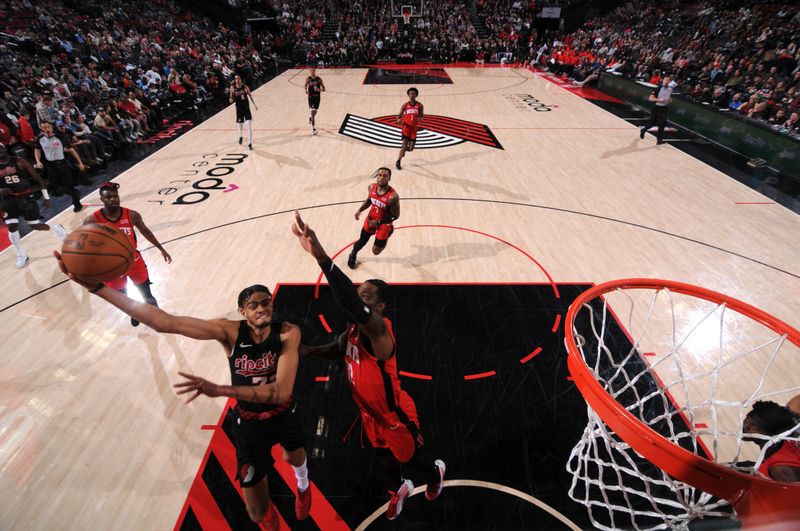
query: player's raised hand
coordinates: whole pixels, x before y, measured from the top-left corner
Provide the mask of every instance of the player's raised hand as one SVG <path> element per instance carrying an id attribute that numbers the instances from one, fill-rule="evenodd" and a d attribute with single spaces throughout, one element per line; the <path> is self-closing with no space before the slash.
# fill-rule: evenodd
<path id="1" fill-rule="evenodd" d="M 318 240 L 315 233 L 301 218 L 299 211 L 295 211 L 295 222 L 292 228 L 292 232 L 298 239 L 303 249 L 314 257 L 319 262 L 329 260 L 328 256 Z"/>
<path id="2" fill-rule="evenodd" d="M 179 374 L 186 379 L 173 385 L 177 390 L 177 394 L 181 395 L 189 393 L 194 393 L 186 399 L 186 403 L 188 404 L 202 394 L 211 397 L 215 397 L 222 396 L 221 386 L 211 382 L 201 377 L 179 371 Z"/>

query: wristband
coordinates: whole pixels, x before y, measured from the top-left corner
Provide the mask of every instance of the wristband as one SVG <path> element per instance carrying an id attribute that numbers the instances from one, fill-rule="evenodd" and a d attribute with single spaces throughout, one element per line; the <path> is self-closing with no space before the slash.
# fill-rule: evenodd
<path id="1" fill-rule="evenodd" d="M 42 190 L 41 188 L 41 193 L 43 197 L 45 200 L 49 200 L 50 198 L 49 194 L 47 190 L 43 188 Z"/>
<path id="2" fill-rule="evenodd" d="M 88 290 L 88 292 L 94 294 L 96 293 L 106 285 L 102 283 L 99 283 L 96 287 Z"/>

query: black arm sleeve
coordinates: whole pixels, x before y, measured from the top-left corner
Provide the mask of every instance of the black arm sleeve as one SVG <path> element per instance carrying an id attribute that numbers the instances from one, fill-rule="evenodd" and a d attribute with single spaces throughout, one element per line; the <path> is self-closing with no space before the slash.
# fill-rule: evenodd
<path id="1" fill-rule="evenodd" d="M 351 280 L 330 260 L 319 264 L 332 290 L 334 297 L 338 303 L 348 314 L 354 321 L 360 324 L 365 324 L 369 319 L 371 314 L 370 310 L 359 297 L 355 288 Z"/>

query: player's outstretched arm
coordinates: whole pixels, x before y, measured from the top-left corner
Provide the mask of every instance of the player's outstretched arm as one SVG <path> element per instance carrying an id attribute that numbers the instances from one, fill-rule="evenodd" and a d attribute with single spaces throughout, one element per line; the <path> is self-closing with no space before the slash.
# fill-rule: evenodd
<path id="1" fill-rule="evenodd" d="M 59 253 L 54 253 L 61 271 L 73 281 L 115 306 L 130 316 L 158 332 L 176 334 L 199 340 L 216 340 L 226 345 L 230 345 L 229 331 L 235 336 L 238 323 L 224 319 L 205 320 L 191 317 L 172 315 L 152 305 L 133 300 L 121 292 L 107 287 L 103 284 L 84 281 L 68 271 Z"/>
<path id="2" fill-rule="evenodd" d="M 343 332 L 337 339 L 327 344 L 317 346 L 313 346 L 302 344 L 299 345 L 299 353 L 300 357 L 312 356 L 330 359 L 341 359 L 345 353 L 346 343 L 346 332 Z"/>
<path id="3" fill-rule="evenodd" d="M 291 399 L 298 363 L 298 350 L 301 336 L 300 329 L 295 325 L 288 323 L 284 323 L 281 333 L 282 350 L 279 357 L 275 382 L 256 386 L 244 386 L 222 385 L 216 384 L 198 376 L 182 372 L 178 373 L 186 379 L 173 385 L 179 395 L 188 394 L 186 403 L 190 402 L 202 394 L 211 397 L 225 396 L 256 403 L 281 404 L 287 403 Z"/>
<path id="4" fill-rule="evenodd" d="M 136 211 L 131 210 L 130 213 L 132 222 L 142 235 L 162 253 L 162 256 L 167 263 L 171 263 L 172 258 L 169 254 L 163 247 L 153 233 L 145 224 L 140 214 Z"/>

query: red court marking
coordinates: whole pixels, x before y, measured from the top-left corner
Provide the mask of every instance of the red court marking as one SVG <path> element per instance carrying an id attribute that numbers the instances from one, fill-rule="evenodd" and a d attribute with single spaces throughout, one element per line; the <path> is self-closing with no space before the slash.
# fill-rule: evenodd
<path id="1" fill-rule="evenodd" d="M 320 529 L 328 531 L 351 531 L 349 527 L 314 483 L 310 481 L 309 486 L 311 490 L 312 502 L 309 515 L 314 521 Z M 275 461 L 275 467 L 278 472 L 284 481 L 289 487 L 295 496 L 297 495 L 297 481 L 290 465 L 282 458 L 282 451 L 279 445 L 272 446 L 272 455 Z M 287 525 L 286 529 L 290 529 Z"/>
<path id="2" fill-rule="evenodd" d="M 205 483 L 202 479 L 194 482 L 190 491 L 186 506 L 183 510 L 187 511 L 189 506 L 188 499 L 192 500 L 190 505 L 198 521 L 203 529 L 212 529 L 222 531 L 226 531 L 231 529 L 220 509 Z M 178 524 L 183 522 L 185 515 L 185 511 L 179 519 L 175 527 L 175 531 L 179 529 Z"/>
<path id="3" fill-rule="evenodd" d="M 735 202 L 735 204 L 740 205 L 773 205 L 777 203 L 773 202 Z"/>
<path id="4" fill-rule="evenodd" d="M 472 380 L 490 377 L 496 375 L 496 371 L 492 370 L 487 372 L 474 374 L 470 375 L 466 375 L 464 376 L 464 380 Z"/>
<path id="5" fill-rule="evenodd" d="M 556 315 L 556 316 L 551 332 L 554 333 L 557 331 L 560 324 L 561 320 L 562 317 L 560 313 Z"/>
<path id="6" fill-rule="evenodd" d="M 411 378 L 414 378 L 418 379 L 431 381 L 432 380 L 432 376 L 404 371 L 399 371 L 399 375 Z"/>
<path id="7" fill-rule="evenodd" d="M 323 326 L 326 331 L 326 332 L 331 333 L 332 331 L 331 327 L 330 327 L 325 318 L 323 314 L 319 314 L 318 317 Z M 315 293 L 315 298 L 319 297 L 318 296 L 318 292 Z M 318 289 L 318 284 L 317 287 Z"/>
<path id="8" fill-rule="evenodd" d="M 202 425 L 200 429 L 203 430 L 216 430 L 218 426 L 216 425 Z"/>
<path id="9" fill-rule="evenodd" d="M 651 356 L 656 356 L 656 353 L 654 352 L 643 352 L 642 355 L 644 356 L 653 357 Z"/>
<path id="10" fill-rule="evenodd" d="M 700 429 L 707 429 L 708 427 L 709 426 L 705 423 L 695 423 L 695 428 Z"/>
<path id="11" fill-rule="evenodd" d="M 0 218 L 0 252 L 11 245 L 10 239 L 9 241 L 8 237 L 8 232 L 7 227 L 4 220 Z"/>
<path id="12" fill-rule="evenodd" d="M 537 355 L 542 351 L 542 347 L 537 347 L 535 350 L 526 356 L 520 359 L 520 363 L 525 364 Z"/>
<path id="13" fill-rule="evenodd" d="M 330 380 L 329 376 L 319 376 L 315 377 L 315 382 L 327 382 Z"/>
<path id="14" fill-rule="evenodd" d="M 553 290 L 555 297 L 560 299 L 560 294 L 557 286 L 549 273 L 540 262 L 528 253 L 515 245 L 499 237 L 483 232 L 463 227 L 433 224 L 422 224 L 418 225 L 412 225 L 399 227 L 395 227 L 395 230 L 401 230 L 415 228 L 440 228 L 460 230 L 488 237 L 504 244 L 522 254 L 535 264 L 546 277 L 550 286 Z M 333 255 L 330 259 L 334 260 L 347 249 L 353 245 L 356 241 L 352 241 Z M 319 287 L 324 273 L 319 273 L 315 288 L 315 299 L 319 297 Z"/>

